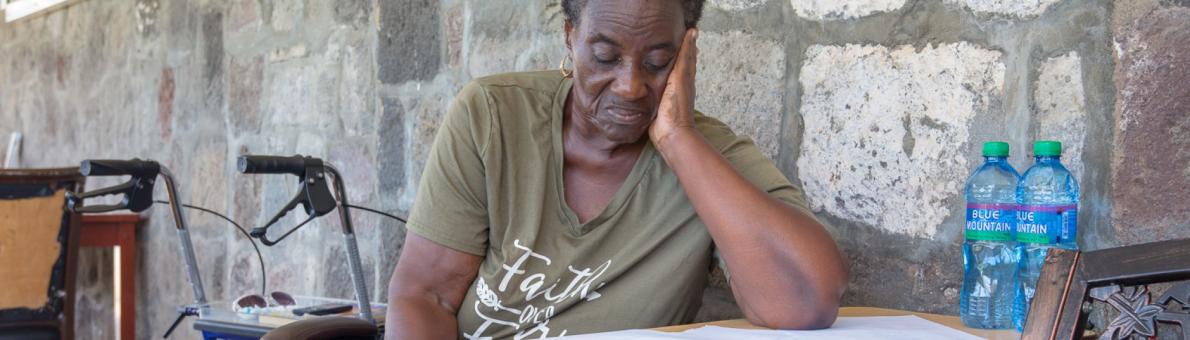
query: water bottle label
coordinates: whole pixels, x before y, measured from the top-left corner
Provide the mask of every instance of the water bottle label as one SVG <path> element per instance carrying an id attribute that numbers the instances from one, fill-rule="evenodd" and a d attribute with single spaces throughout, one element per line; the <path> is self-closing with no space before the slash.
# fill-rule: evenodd
<path id="1" fill-rule="evenodd" d="M 1017 214 L 1016 240 L 1019 242 L 1043 244 L 1057 244 L 1068 240 L 1073 241 L 1077 234 L 1076 224 L 1077 212 L 1077 205 L 1047 206 L 1037 206 L 1027 205 L 1021 207 Z"/>
<path id="2" fill-rule="evenodd" d="M 968 203 L 967 210 L 966 225 L 964 235 L 967 240 L 1010 241 L 1012 228 L 1015 223 L 1015 204 L 982 204 Z"/>

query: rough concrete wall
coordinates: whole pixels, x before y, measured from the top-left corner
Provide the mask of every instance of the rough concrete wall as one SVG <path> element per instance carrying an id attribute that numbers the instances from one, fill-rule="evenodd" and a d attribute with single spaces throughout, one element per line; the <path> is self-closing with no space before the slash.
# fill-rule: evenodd
<path id="1" fill-rule="evenodd" d="M 1190 191 L 1187 52 L 1188 12 L 1184 1 L 1032 0 L 710 0 L 701 27 L 698 108 L 753 137 L 792 180 L 806 187 L 811 204 L 847 253 L 854 274 L 844 304 L 955 313 L 959 286 L 963 180 L 979 162 L 978 145 L 987 140 L 1007 140 L 1013 147 L 1011 162 L 1021 171 L 1029 164 L 1027 145 L 1036 138 L 1058 138 L 1066 144 L 1066 161 L 1082 182 L 1081 245 L 1089 249 L 1190 235 L 1185 199 Z M 237 175 L 233 163 L 238 154 L 307 154 L 327 158 L 343 170 L 353 201 L 403 214 L 411 206 L 430 141 L 453 94 L 470 78 L 505 71 L 552 69 L 564 52 L 559 1 L 402 0 L 306 1 L 248 0 L 221 1 L 91 0 L 39 17 L 0 26 L 0 137 L 17 130 L 26 134 L 24 166 L 70 166 L 85 158 L 151 157 L 172 168 L 182 180 L 183 200 L 219 210 L 246 225 L 261 224 L 294 193 L 290 178 Z M 307 227 L 282 245 L 264 249 L 270 290 L 342 297 L 352 294 L 335 222 L 329 218 Z M 138 334 L 160 335 L 172 320 L 172 307 L 191 300 L 165 209 L 154 209 L 140 235 Z M 251 247 L 219 219 L 196 213 L 188 214 L 210 299 L 228 300 L 260 289 Z M 372 297 L 381 302 L 405 233 L 403 226 L 362 212 L 354 213 Z M 110 252 L 87 251 L 80 271 L 79 328 L 89 338 L 110 338 Z M 707 292 L 702 320 L 740 316 L 720 277 Z M 302 218 L 292 215 L 282 223 L 290 226 Z M 195 337 L 186 323 L 180 336 Z"/>

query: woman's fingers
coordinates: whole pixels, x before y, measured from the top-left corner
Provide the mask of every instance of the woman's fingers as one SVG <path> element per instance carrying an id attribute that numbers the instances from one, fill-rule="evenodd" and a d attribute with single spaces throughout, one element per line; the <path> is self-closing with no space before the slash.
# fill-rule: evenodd
<path id="1" fill-rule="evenodd" d="M 697 28 L 690 28 L 688 30 L 682 46 L 683 51 L 685 54 L 684 58 L 686 62 L 685 72 L 690 79 L 693 80 L 697 69 L 696 65 L 698 52 L 697 41 L 698 34 L 699 32 Z"/>
<path id="2" fill-rule="evenodd" d="M 673 84 L 680 84 L 679 78 L 684 77 L 692 80 L 696 69 L 697 48 L 696 43 L 698 32 L 698 28 L 691 28 L 686 30 L 674 66 L 668 78 L 668 83 Z"/>
<path id="3" fill-rule="evenodd" d="M 695 96 L 695 88 L 694 83 L 696 78 L 698 49 L 697 42 L 699 32 L 698 28 L 690 28 L 691 33 L 687 43 L 684 43 L 684 46 L 689 46 L 687 54 L 689 59 L 687 64 L 689 81 L 689 93 L 691 104 L 693 103 Z"/>
<path id="4" fill-rule="evenodd" d="M 686 30 L 682 41 L 667 78 L 666 86 L 662 94 L 658 109 L 657 115 L 650 128 L 650 136 L 655 144 L 659 142 L 678 128 L 694 127 L 693 121 L 695 88 L 694 80 L 697 50 L 696 41 L 698 32 L 696 28 L 691 28 Z"/>

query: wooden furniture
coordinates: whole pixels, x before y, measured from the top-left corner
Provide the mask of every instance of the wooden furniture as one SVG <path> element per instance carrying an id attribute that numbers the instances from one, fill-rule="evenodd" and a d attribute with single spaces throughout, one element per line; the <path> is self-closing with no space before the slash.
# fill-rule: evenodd
<path id="1" fill-rule="evenodd" d="M 1190 339 L 1190 284 L 1190 257 L 1190 239 L 1180 239 L 1086 252 L 1055 249 L 1049 251 L 1039 281 L 1024 332 L 1025 339 L 1071 339 L 1084 337 L 1088 326 L 1088 317 L 1096 310 L 1105 312 L 1103 320 L 1094 331 L 1100 334 L 1102 339 L 1117 339 L 1133 337 L 1156 337 L 1159 329 L 1163 327 L 1175 338 Z M 1154 300 L 1149 289 L 1169 286 Z"/>
<path id="2" fill-rule="evenodd" d="M 913 315 L 961 331 L 988 339 L 1018 339 L 1021 335 L 1011 330 L 989 330 L 969 328 L 962 325 L 959 317 L 899 310 L 869 307 L 842 307 L 839 312 L 840 317 L 890 316 L 898 316 Z M 678 332 L 709 325 L 732 328 L 747 329 L 763 329 L 763 327 L 756 326 L 743 319 L 728 320 L 691 324 L 657 328 L 654 330 L 669 332 Z"/>
<path id="3" fill-rule="evenodd" d="M 115 318 L 118 328 L 119 339 L 135 339 L 135 312 L 136 300 L 135 296 L 136 270 L 136 229 L 141 220 L 139 215 L 133 214 L 92 214 L 82 216 L 82 224 L 80 240 L 80 247 L 88 247 L 115 248 L 115 253 L 113 258 L 115 277 Z"/>
<path id="4" fill-rule="evenodd" d="M 65 192 L 81 190 L 84 180 L 76 168 L 56 169 L 0 169 L 0 288 L 0 339 L 73 339 L 75 283 L 79 229 L 79 216 L 67 210 Z"/>

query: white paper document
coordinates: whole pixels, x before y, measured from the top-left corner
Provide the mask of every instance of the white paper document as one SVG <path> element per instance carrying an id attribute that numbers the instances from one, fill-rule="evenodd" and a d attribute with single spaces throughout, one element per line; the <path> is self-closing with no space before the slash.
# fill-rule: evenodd
<path id="1" fill-rule="evenodd" d="M 638 340 L 683 339 L 713 340 L 729 339 L 780 340 L 821 339 L 867 339 L 960 340 L 981 338 L 914 316 L 859 317 L 839 317 L 831 328 L 811 331 L 761 330 L 727 328 L 715 326 L 707 326 L 676 333 L 647 330 L 632 330 L 600 333 L 563 337 L 559 339 L 573 340 L 634 339 Z"/>

